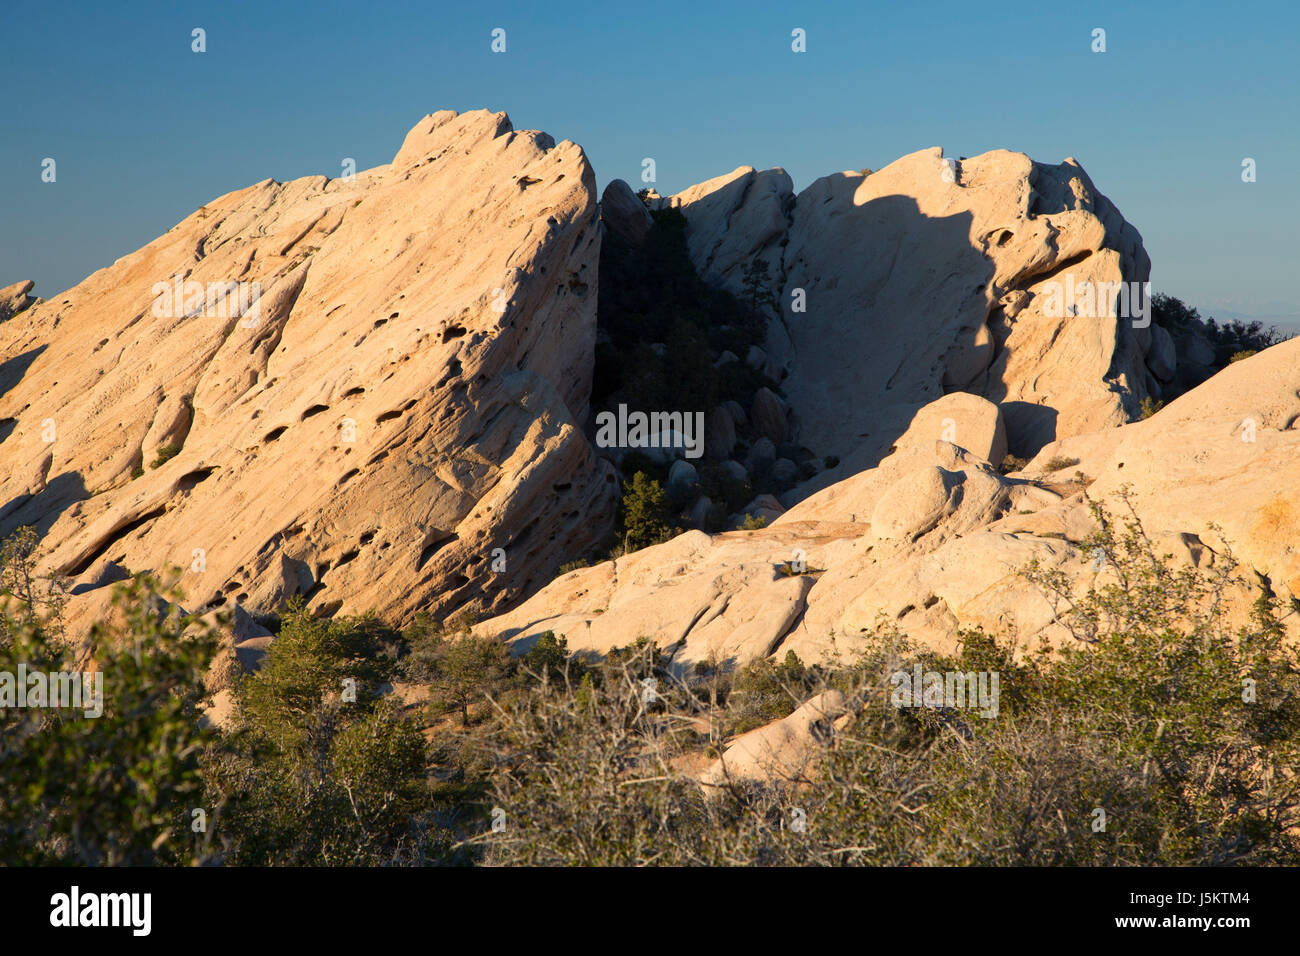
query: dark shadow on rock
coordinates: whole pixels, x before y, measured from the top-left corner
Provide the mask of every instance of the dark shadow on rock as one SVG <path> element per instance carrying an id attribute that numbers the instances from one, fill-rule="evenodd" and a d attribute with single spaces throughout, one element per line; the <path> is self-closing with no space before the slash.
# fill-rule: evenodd
<path id="1" fill-rule="evenodd" d="M 1000 403 L 1006 427 L 1009 453 L 1029 459 L 1046 445 L 1056 440 L 1058 410 L 1050 406 L 1020 401 L 1005 401 Z"/>
<path id="2" fill-rule="evenodd" d="M 0 396 L 2 396 L 19 383 L 34 362 L 46 349 L 48 345 L 41 345 L 4 361 L 0 366 Z"/>
<path id="3" fill-rule="evenodd" d="M 833 298 L 841 306 L 839 314 L 809 312 L 789 319 L 795 370 L 784 385 L 799 422 L 799 440 L 820 455 L 840 458 L 841 466 L 801 486 L 801 491 L 811 492 L 879 464 L 892 450 L 919 410 L 952 390 L 943 386 L 944 359 L 956 349 L 974 347 L 976 333 L 985 324 L 990 309 L 984 292 L 994 276 L 995 264 L 971 239 L 973 216 L 965 211 L 942 217 L 925 216 L 911 196 L 885 195 L 855 207 L 848 196 L 852 181 L 827 185 L 809 187 L 797 200 L 795 218 L 799 219 L 798 203 L 832 202 L 836 208 L 812 240 L 813 248 L 832 249 L 837 260 L 854 266 L 832 270 L 805 258 L 801 242 L 786 249 L 786 288 L 804 288 L 809 304 Z"/>
<path id="4" fill-rule="evenodd" d="M 66 472 L 49 481 L 42 491 L 34 495 L 21 495 L 0 506 L 0 538 L 6 537 L 20 527 L 31 525 L 42 539 L 56 521 L 68 508 L 89 497 L 82 475 L 78 472 Z"/>

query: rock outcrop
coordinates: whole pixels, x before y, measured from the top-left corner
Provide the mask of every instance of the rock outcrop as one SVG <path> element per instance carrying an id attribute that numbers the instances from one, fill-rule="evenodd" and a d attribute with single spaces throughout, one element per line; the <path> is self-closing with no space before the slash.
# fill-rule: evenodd
<path id="1" fill-rule="evenodd" d="M 828 739 L 835 724 L 850 711 L 851 701 L 841 691 L 831 690 L 818 695 L 804 703 L 788 716 L 736 737 L 714 763 L 704 770 L 699 779 L 706 789 L 744 780 L 768 779 L 799 780 L 816 752 L 816 745 Z"/>
<path id="2" fill-rule="evenodd" d="M 617 487 L 611 467 L 594 456 L 582 432 L 591 385 L 599 244 L 594 175 L 581 148 L 535 131 L 515 131 L 504 113 L 443 111 L 426 117 L 410 131 L 392 163 L 342 179 L 267 180 L 210 202 L 150 244 L 95 274 L 54 301 L 33 305 L 0 327 L 0 534 L 33 524 L 43 536 L 44 566 L 74 578 L 73 615 L 101 593 L 105 563 L 134 572 L 176 566 L 189 611 L 238 604 L 254 615 L 271 613 L 297 594 L 321 612 L 375 610 L 396 624 L 423 610 L 440 616 L 459 608 L 500 609 L 542 584 L 564 560 L 596 543 L 611 521 Z"/>
<path id="3" fill-rule="evenodd" d="M 683 669 L 711 657 L 740 661 L 793 651 L 807 662 L 851 653 L 880 624 L 896 624 L 907 636 L 942 651 L 954 648 L 960 627 L 977 626 L 1024 642 L 1067 639 L 1046 597 L 1019 574 L 1033 558 L 1085 587 L 1105 573 L 1079 545 L 1095 526 L 1082 490 L 1118 515 L 1125 513 L 1119 495 L 1126 485 L 1138 515 L 1157 545 L 1185 562 L 1210 563 L 1230 546 L 1245 571 L 1267 576 L 1279 598 L 1300 598 L 1300 509 L 1292 490 L 1300 485 L 1300 340 L 1292 340 L 1238 362 L 1146 420 L 1067 438 L 1049 445 L 1019 473 L 999 475 L 987 461 L 1004 447 L 1001 408 L 975 395 L 953 393 L 923 407 L 878 466 L 839 481 L 794 506 L 762 529 L 712 536 L 695 532 L 600 565 L 566 574 L 511 612 L 479 624 L 479 631 L 518 643 L 548 629 L 565 635 L 572 649 L 604 652 L 650 635 Z"/>
<path id="4" fill-rule="evenodd" d="M 1149 276 L 1149 262 L 1140 237 L 1072 159 L 1058 165 L 1037 164 L 1022 154 L 999 150 L 961 161 L 944 158 L 938 148 L 913 153 L 872 174 L 846 172 L 822 178 L 795 196 L 785 171 L 743 168 L 657 201 L 686 215 L 691 256 L 704 279 L 739 294 L 750 263 L 765 262 L 781 312 L 772 318 L 764 359 L 781 382 L 798 420 L 798 441 L 822 454 L 837 455 L 851 472 L 876 465 L 921 407 L 948 392 L 968 390 L 1000 405 L 1011 452 L 1029 456 L 1054 439 L 1122 424 L 1134 417 L 1153 383 L 1146 360 L 1154 339 L 1134 295 Z M 1174 358 L 1163 341 L 1157 344 L 1150 371 L 1168 378 Z"/>
<path id="5" fill-rule="evenodd" d="M 0 289 L 0 322 L 6 321 L 32 305 L 37 303 L 41 300 L 29 294 L 35 284 L 30 280 L 25 280 Z"/>

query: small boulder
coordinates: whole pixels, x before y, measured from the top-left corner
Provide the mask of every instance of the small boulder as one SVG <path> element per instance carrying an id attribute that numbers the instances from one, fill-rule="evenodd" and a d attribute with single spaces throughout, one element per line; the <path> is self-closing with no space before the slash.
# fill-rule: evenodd
<path id="1" fill-rule="evenodd" d="M 841 691 L 831 690 L 814 697 L 783 719 L 770 723 L 737 737 L 700 779 L 706 787 L 719 785 L 728 780 L 745 779 L 759 780 L 782 779 L 795 780 L 803 776 L 805 769 L 820 747 L 830 739 L 838 720 L 850 709 L 850 701 Z"/>
<path id="2" fill-rule="evenodd" d="M 770 476 L 777 484 L 785 486 L 794 484 L 799 478 L 799 466 L 789 459 L 783 457 L 775 460 L 770 468 Z"/>
<path id="3" fill-rule="evenodd" d="M 705 429 L 705 456 L 713 460 L 728 459 L 734 450 L 736 442 L 735 425 L 729 412 L 724 406 L 718 406 L 711 410 L 706 418 Z"/>
<path id="4" fill-rule="evenodd" d="M 652 225 L 652 219 L 644 204 L 627 183 L 620 179 L 615 179 L 608 184 L 600 199 L 600 214 L 608 231 L 630 245 L 639 245 Z"/>
<path id="5" fill-rule="evenodd" d="M 34 286 L 33 280 L 24 280 L 4 288 L 0 288 L 0 322 L 5 321 L 35 303 L 38 299 L 28 294 Z"/>
<path id="6" fill-rule="evenodd" d="M 786 509 L 777 498 L 769 494 L 761 494 L 752 499 L 740 512 L 742 523 L 745 517 L 754 517 L 763 518 L 769 524 L 784 513 Z"/>
<path id="7" fill-rule="evenodd" d="M 745 466 L 750 475 L 755 474 L 769 467 L 776 459 L 775 445 L 769 438 L 763 437 L 754 443 L 746 457 Z"/>
<path id="8" fill-rule="evenodd" d="M 669 470 L 665 489 L 670 496 L 682 498 L 692 496 L 698 491 L 699 483 L 699 477 L 696 468 L 688 461 L 684 459 L 675 460 Z"/>
<path id="9" fill-rule="evenodd" d="M 871 519 L 873 534 L 879 539 L 912 539 L 933 529 L 950 510 L 950 492 L 945 470 L 932 466 L 928 466 L 907 474 L 888 489 L 876 504 Z"/>
<path id="10" fill-rule="evenodd" d="M 740 428 L 747 426 L 748 422 L 748 416 L 743 407 L 740 403 L 734 400 L 728 400 L 722 403 L 722 407 L 726 408 L 730 414 L 735 425 Z"/>
<path id="11" fill-rule="evenodd" d="M 694 503 L 691 508 L 689 514 L 689 518 L 691 525 L 697 528 L 704 528 L 713 503 L 711 499 L 706 495 L 701 495 Z"/>
<path id="12" fill-rule="evenodd" d="M 744 465 L 734 459 L 730 459 L 720 463 L 721 469 L 732 479 L 743 482 L 749 480 L 749 473 Z"/>
<path id="13" fill-rule="evenodd" d="M 785 406 L 779 397 L 768 388 L 760 388 L 756 393 L 750 409 L 750 416 L 755 434 L 770 439 L 775 445 L 785 442 L 789 436 L 789 432 Z"/>
<path id="14" fill-rule="evenodd" d="M 739 358 L 734 353 L 729 350 L 724 350 L 714 363 L 714 368 L 719 368 L 727 364 L 738 362 Z"/>

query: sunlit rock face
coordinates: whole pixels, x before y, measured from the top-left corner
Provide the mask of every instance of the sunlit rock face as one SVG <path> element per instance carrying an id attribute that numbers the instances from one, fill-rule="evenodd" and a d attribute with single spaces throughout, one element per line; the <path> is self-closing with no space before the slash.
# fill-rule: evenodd
<path id="1" fill-rule="evenodd" d="M 272 613 L 297 594 L 321 612 L 374 610 L 396 623 L 420 611 L 498 610 L 544 583 L 563 560 L 590 547 L 607 530 L 617 492 L 611 469 L 594 456 L 582 432 L 592 377 L 599 246 L 594 175 L 581 148 L 535 131 L 514 131 L 505 113 L 444 111 L 423 118 L 408 135 L 392 163 L 345 178 L 265 182 L 219 197 L 146 246 L 50 301 L 28 306 L 0 328 L 0 535 L 30 524 L 42 534 L 42 565 L 74 578 L 73 621 L 121 573 L 176 567 L 190 611 L 239 604 L 254 615 Z"/>

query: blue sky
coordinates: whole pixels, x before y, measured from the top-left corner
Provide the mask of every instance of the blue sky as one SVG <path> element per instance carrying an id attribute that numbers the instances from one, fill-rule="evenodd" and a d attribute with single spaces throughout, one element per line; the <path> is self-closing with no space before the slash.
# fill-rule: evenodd
<path id="1" fill-rule="evenodd" d="M 969 3 L 614 3 L 350 2 L 273 3 L 266 0 L 22 4 L 5 0 L 0 19 L 6 50 L 0 112 L 8 121 L 0 152 L 0 286 L 28 277 L 47 298 L 154 238 L 209 199 L 263 179 L 340 174 L 343 157 L 355 157 L 359 170 L 389 161 L 418 117 L 438 109 L 504 108 L 518 128 L 537 128 L 585 147 L 602 186 L 616 176 L 637 183 L 643 156 L 656 158 L 659 190 L 666 194 L 742 165 L 786 167 L 798 188 L 831 171 L 883 166 L 900 155 L 936 144 L 955 157 L 1008 147 L 1052 163 L 1073 155 L 1142 233 L 1153 262 L 1153 285 L 1215 314 L 1300 315 L 1292 232 L 1300 209 L 1300 7 L 1293 3 Z M 192 28 L 207 30 L 207 53 L 191 52 Z M 507 53 L 491 53 L 491 30 L 506 29 Z M 793 28 L 807 30 L 807 53 L 790 51 Z M 57 160 L 57 182 L 41 182 L 43 158 Z M 1257 182 L 1240 180 L 1244 157 L 1257 160 Z M 1091 52 L 1091 31 L 1106 29 L 1107 52 Z"/>

